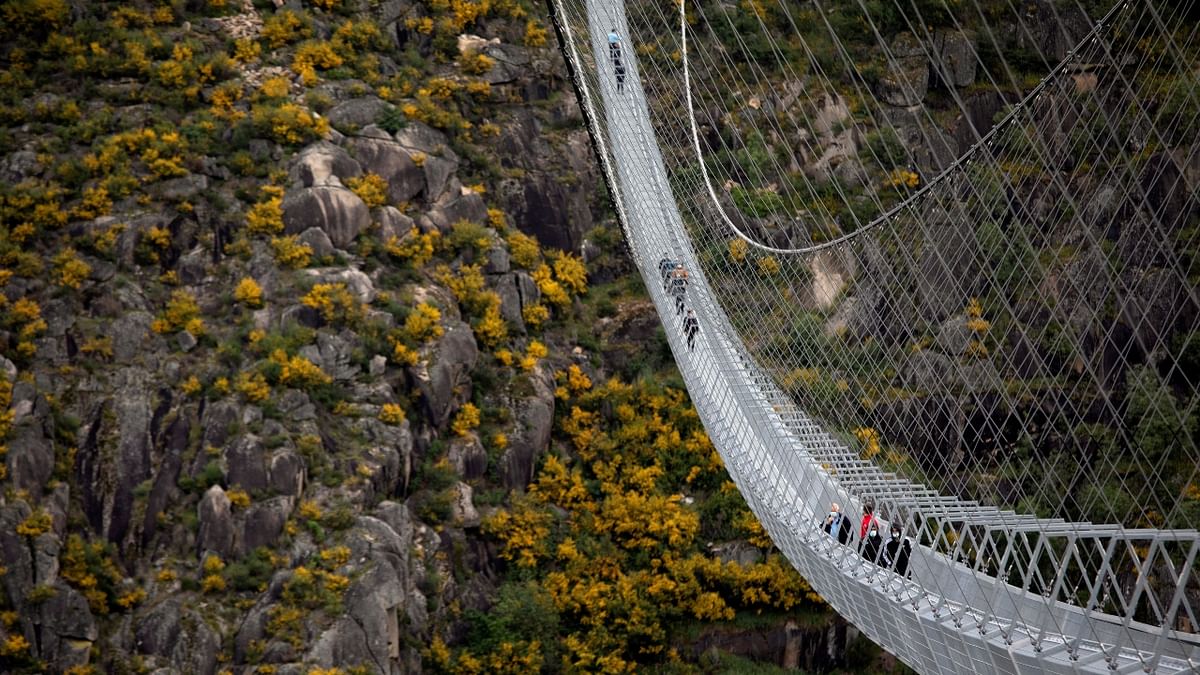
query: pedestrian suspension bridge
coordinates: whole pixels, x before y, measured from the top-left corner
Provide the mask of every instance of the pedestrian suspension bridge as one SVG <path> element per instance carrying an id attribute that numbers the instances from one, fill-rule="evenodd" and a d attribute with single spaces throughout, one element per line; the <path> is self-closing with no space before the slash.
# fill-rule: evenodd
<path id="1" fill-rule="evenodd" d="M 553 0 L 556 27 L 622 225 L 693 400 L 734 481 L 773 540 L 817 592 L 869 637 L 922 673 L 1200 672 L 1200 453 L 1197 449 L 1200 366 L 1200 268 L 1197 15 L 1192 3 L 1140 0 L 1097 8 L 1095 2 L 1037 1 Z M 915 547 L 906 575 L 862 557 L 856 542 L 841 546 L 819 528 L 833 501 L 855 522 L 868 503 L 885 525 L 900 524 Z M 694 350 L 686 348 L 682 321 L 659 276 L 663 258 L 684 264 L 689 277 L 684 301 L 701 326 Z"/>

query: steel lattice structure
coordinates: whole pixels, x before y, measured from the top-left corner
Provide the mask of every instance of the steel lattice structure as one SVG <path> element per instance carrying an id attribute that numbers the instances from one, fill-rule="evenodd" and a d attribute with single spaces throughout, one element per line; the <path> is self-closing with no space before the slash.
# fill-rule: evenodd
<path id="1" fill-rule="evenodd" d="M 1081 110 L 1104 111 L 1097 135 L 1136 131 L 1187 168 L 1196 160 L 1195 118 L 1145 108 L 1129 68 L 1171 68 L 1195 81 L 1191 26 L 1177 29 L 1170 3 L 1122 3 L 1093 21 L 1075 49 L 971 146 L 895 203 L 875 203 L 875 214 L 820 244 L 782 228 L 757 228 L 730 197 L 728 162 L 706 160 L 736 155 L 701 139 L 698 107 L 716 105 L 735 87 L 746 97 L 755 83 L 717 80 L 753 75 L 755 65 L 689 49 L 687 40 L 713 20 L 699 5 L 580 0 L 553 0 L 556 27 L 630 249 L 660 314 L 693 403 L 741 492 L 778 547 L 825 599 L 875 641 L 921 672 L 1200 672 L 1200 534 L 1179 522 L 1188 511 L 1155 495 L 1194 486 L 1200 458 L 1188 437 L 1159 452 L 1150 451 L 1146 419 L 1185 420 L 1200 397 L 1187 364 L 1141 316 L 1125 297 L 1152 277 L 1183 280 L 1148 300 L 1190 317 L 1199 308 L 1191 263 L 1177 252 L 1197 242 L 1165 226 L 1148 188 L 1124 187 L 1131 207 L 1118 216 L 1150 222 L 1119 254 L 1121 265 L 1105 262 L 1102 236 L 1079 235 L 1066 256 L 1061 238 L 1019 225 L 1034 218 L 1014 206 L 1013 174 L 1051 173 L 1045 184 L 1076 185 L 1077 177 L 1105 166 L 1113 185 L 1146 175 L 1140 150 L 1116 149 L 1123 161 L 1106 163 L 1104 138 L 1064 128 L 1062 119 L 1088 120 Z M 1021 407 L 1043 394 L 1048 379 L 1095 402 L 1095 413 L 1067 404 L 1037 414 L 1037 427 L 1068 426 L 1074 444 L 1095 420 L 1115 420 L 1108 444 L 1061 461 L 1083 466 L 1065 489 L 1038 473 L 1037 461 L 1012 468 L 997 459 L 918 462 L 881 447 L 913 448 L 915 438 L 990 396 L 1037 454 L 1048 441 Z M 1131 326 L 1139 352 L 1117 354 L 1126 364 L 1155 363 L 1136 372 L 1149 382 L 1155 372 L 1186 405 L 1137 411 L 1133 402 L 1113 403 L 1112 388 L 1088 341 L 1113 313 Z M 885 521 L 902 523 L 916 545 L 907 576 L 864 559 L 855 547 L 838 544 L 817 526 L 832 501 L 855 514 L 869 501 Z M 954 478 L 962 472 L 1010 471 L 1028 504 L 1053 504 L 1042 516 L 1024 515 L 1001 498 L 977 498 Z M 1060 341 L 1076 366 L 1059 371 L 1021 361 L 1007 344 L 984 348 L 994 323 L 1022 338 Z M 1094 309 L 1032 312 L 1015 296 L 1013 266 L 1021 279 L 1052 277 Z M 690 351 L 659 269 L 662 258 L 681 262 L 689 272 L 685 303 L 698 317 L 701 336 Z M 886 327 L 863 328 L 864 339 L 797 328 L 817 315 L 833 326 L 863 321 L 863 306 L 915 329 L 895 338 Z M 840 270 L 834 295 L 816 312 L 797 295 L 832 263 Z M 1081 489 L 1078 481 L 1115 472 L 1123 489 L 1146 496 L 1132 507 L 1109 492 Z M 1084 92 L 1062 87 L 1092 63 L 1109 64 L 1098 85 Z M 938 414 L 912 417 L 915 431 L 896 423 L 896 411 L 915 401 Z M 1108 458 L 1118 446 L 1144 461 L 1140 478 Z M 626 80 L 618 89 L 608 32 L 619 34 Z M 967 323 L 959 353 L 939 345 L 953 323 Z M 758 127 L 780 138 L 788 114 L 782 105 Z M 1074 144 L 1086 147 L 1087 167 L 1064 163 Z M 752 184 L 771 168 L 740 168 L 737 182 Z M 936 346 L 912 339 L 921 327 L 938 333 Z M 1136 43 L 1144 58 L 1136 67 L 1121 49 Z M 1149 50 L 1144 35 L 1167 35 L 1163 49 Z M 866 107 L 876 129 L 897 125 L 874 117 L 883 109 Z M 919 375 L 923 389 L 904 391 L 905 383 Z M 827 82 L 813 69 L 805 82 Z M 949 445 L 970 434 L 960 426 Z M 1053 475 L 1058 459 L 1039 468 Z M 989 255 L 1009 261 L 1006 273 Z M 833 388 L 818 388 L 834 372 Z M 804 214 L 820 220 L 820 206 Z M 1180 329 L 1190 340 L 1195 324 Z"/>

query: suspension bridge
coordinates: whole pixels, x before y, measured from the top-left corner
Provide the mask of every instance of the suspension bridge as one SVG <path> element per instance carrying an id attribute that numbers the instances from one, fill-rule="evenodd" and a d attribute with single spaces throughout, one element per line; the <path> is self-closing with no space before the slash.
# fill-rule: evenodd
<path id="1" fill-rule="evenodd" d="M 1020 81 L 1013 65 L 968 38 L 965 58 L 948 58 L 943 47 L 954 39 L 1003 29 L 997 13 L 978 10 L 924 17 L 914 2 L 898 2 L 889 26 L 866 11 L 845 22 L 848 3 L 714 3 L 599 0 L 552 0 L 556 27 L 626 239 L 658 310 L 695 407 L 740 491 L 779 549 L 832 606 L 873 640 L 922 673 L 1200 672 L 1200 535 L 1190 520 L 1200 496 L 1200 457 L 1196 444 L 1197 374 L 1189 346 L 1197 336 L 1196 241 L 1196 21 L 1186 3 L 1123 2 L 1098 14 L 1072 3 L 1043 3 L 1041 19 L 1007 2 L 1012 32 L 1044 38 L 1047 19 L 1071 46 L 1063 59 L 1044 54 L 1041 80 Z M 819 525 L 834 501 L 853 516 L 869 503 L 882 522 L 900 524 L 914 547 L 904 574 L 827 535 Z M 693 350 L 661 270 L 665 260 L 688 270 L 685 302 L 700 326 Z M 943 80 L 940 98 L 968 132 L 957 148 L 944 132 L 946 116 L 919 102 L 930 79 Z M 998 102 L 992 115 L 976 114 L 982 94 Z"/>

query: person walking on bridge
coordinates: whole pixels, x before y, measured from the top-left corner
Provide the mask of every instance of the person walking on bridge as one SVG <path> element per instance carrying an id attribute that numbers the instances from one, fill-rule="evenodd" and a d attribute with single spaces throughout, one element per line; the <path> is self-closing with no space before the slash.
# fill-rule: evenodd
<path id="1" fill-rule="evenodd" d="M 668 289 L 671 276 L 676 264 L 670 257 L 668 252 L 664 252 L 663 256 L 659 262 L 659 269 L 664 292 Z"/>
<path id="2" fill-rule="evenodd" d="M 851 539 L 853 534 L 851 531 L 852 526 L 851 522 L 845 515 L 841 513 L 839 503 L 832 503 L 830 512 L 823 522 L 822 529 L 840 544 L 847 544 Z"/>
<path id="3" fill-rule="evenodd" d="M 688 309 L 683 327 L 689 351 L 694 351 L 694 347 L 695 337 L 699 330 L 699 326 L 698 321 L 692 309 Z"/>
<path id="4" fill-rule="evenodd" d="M 626 74 L 625 68 L 621 61 L 617 60 L 615 63 L 614 74 L 617 84 L 617 89 L 618 93 L 623 93 Z"/>
<path id="5" fill-rule="evenodd" d="M 685 296 L 688 283 L 688 274 L 682 263 L 677 263 L 671 279 L 669 294 L 674 297 L 677 316 L 683 314 L 685 301 Z"/>
<path id="6" fill-rule="evenodd" d="M 610 58 L 615 61 L 620 59 L 621 55 L 621 40 L 614 26 L 608 34 L 608 41 L 610 52 Z"/>

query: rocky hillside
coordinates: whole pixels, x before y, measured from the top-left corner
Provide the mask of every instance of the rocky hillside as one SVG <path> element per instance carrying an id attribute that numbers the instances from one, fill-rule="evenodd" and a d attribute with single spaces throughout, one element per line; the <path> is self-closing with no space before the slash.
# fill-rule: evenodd
<path id="1" fill-rule="evenodd" d="M 631 270 L 542 6 L 523 0 L 144 0 L 134 2 L 0 1 L 0 457 L 0 671 L 272 673 L 617 670 L 653 663 L 681 671 L 721 667 L 730 651 L 775 664 L 890 668 L 869 644 L 839 622 L 771 547 L 727 478 L 674 373 L 656 318 Z"/>

